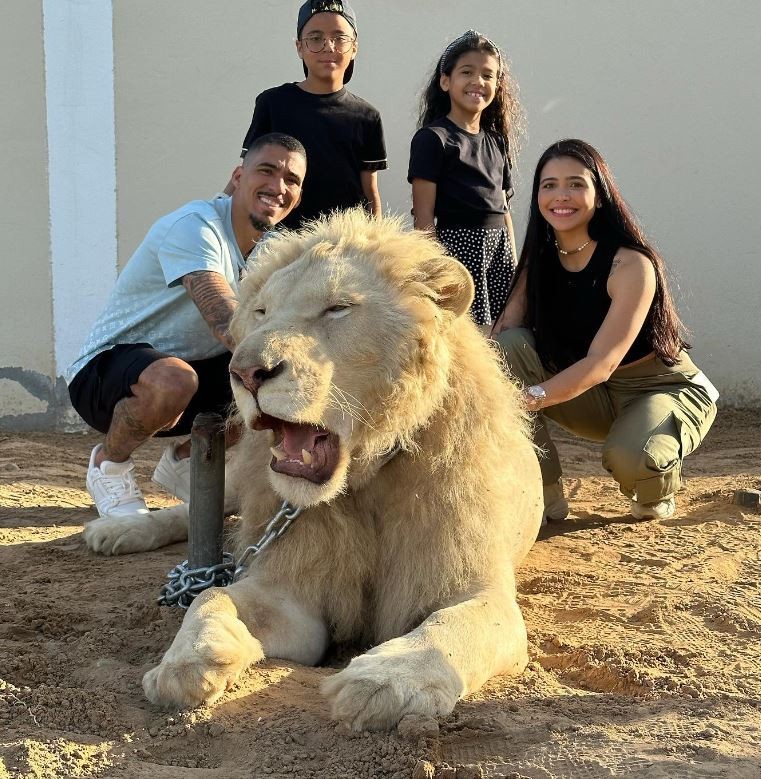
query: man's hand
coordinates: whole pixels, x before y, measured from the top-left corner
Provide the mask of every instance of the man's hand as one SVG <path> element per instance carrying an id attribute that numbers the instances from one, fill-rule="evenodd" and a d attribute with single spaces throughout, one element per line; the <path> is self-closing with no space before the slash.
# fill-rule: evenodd
<path id="1" fill-rule="evenodd" d="M 236 345 L 229 332 L 229 324 L 238 305 L 237 299 L 233 290 L 223 276 L 213 271 L 196 271 L 182 276 L 182 284 L 200 312 L 215 337 L 230 351 L 234 351 Z"/>

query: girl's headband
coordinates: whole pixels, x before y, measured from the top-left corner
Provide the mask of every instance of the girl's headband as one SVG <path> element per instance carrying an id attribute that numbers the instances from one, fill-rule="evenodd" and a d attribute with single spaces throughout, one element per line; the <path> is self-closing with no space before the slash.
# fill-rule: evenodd
<path id="1" fill-rule="evenodd" d="M 452 51 L 461 44 L 469 40 L 475 41 L 482 39 L 495 50 L 498 63 L 498 76 L 502 71 L 502 57 L 499 47 L 491 40 L 477 31 L 472 29 L 467 31 L 449 44 L 444 51 L 439 61 L 439 71 L 440 75 L 444 75 L 444 65 Z"/>

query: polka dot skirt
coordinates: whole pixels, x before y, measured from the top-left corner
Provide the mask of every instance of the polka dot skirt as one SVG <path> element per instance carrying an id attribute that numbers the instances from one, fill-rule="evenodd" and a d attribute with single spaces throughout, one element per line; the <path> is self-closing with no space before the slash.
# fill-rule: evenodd
<path id="1" fill-rule="evenodd" d="M 478 325 L 492 325 L 503 311 L 514 272 L 514 261 L 508 234 L 506 227 L 490 228 L 463 228 L 443 228 L 437 231 L 437 237 L 450 254 L 462 262 L 472 275 L 475 285 L 475 297 L 470 313 Z"/>

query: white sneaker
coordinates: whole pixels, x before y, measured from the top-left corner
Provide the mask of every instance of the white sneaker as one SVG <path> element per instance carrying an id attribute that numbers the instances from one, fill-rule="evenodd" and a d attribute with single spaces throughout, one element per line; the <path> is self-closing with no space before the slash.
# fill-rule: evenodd
<path id="1" fill-rule="evenodd" d="M 170 444 L 164 451 L 161 458 L 154 471 L 152 481 L 182 501 L 187 503 L 190 499 L 190 458 L 178 459 L 176 455 L 177 444 Z"/>
<path id="2" fill-rule="evenodd" d="M 566 519 L 569 514 L 569 506 L 564 494 L 562 478 L 555 483 L 548 485 L 544 485 L 543 489 L 544 505 L 544 520 L 560 521 Z"/>
<path id="3" fill-rule="evenodd" d="M 635 500 L 631 501 L 630 513 L 637 519 L 666 519 L 671 517 L 675 512 L 675 500 L 673 495 L 653 503 L 641 503 Z"/>
<path id="4" fill-rule="evenodd" d="M 93 499 L 100 517 L 113 516 L 122 516 L 132 514 L 147 514 L 149 511 L 134 477 L 134 466 L 131 459 L 121 463 L 104 460 L 100 466 L 94 466 L 96 455 L 103 448 L 100 443 L 92 450 L 86 478 L 87 490 Z"/>

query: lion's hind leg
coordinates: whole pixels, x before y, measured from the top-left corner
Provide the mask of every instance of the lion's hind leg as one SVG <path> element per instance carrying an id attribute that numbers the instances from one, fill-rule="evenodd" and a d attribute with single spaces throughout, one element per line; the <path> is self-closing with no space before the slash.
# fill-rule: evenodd
<path id="1" fill-rule="evenodd" d="M 274 656 L 308 665 L 318 662 L 327 647 L 327 628 L 320 618 L 312 614 L 286 592 L 259 585 L 253 578 L 246 578 L 227 587 L 207 589 L 193 602 L 171 646 L 157 666 L 143 676 L 143 688 L 149 700 L 161 706 L 182 708 L 213 702 L 229 688 L 246 668 L 268 656 Z"/>
<path id="2" fill-rule="evenodd" d="M 500 673 L 520 673 L 528 663 L 526 629 L 515 596 L 484 594 L 435 612 L 416 629 L 405 635 L 388 641 L 352 660 L 348 667 L 325 681 L 322 689 L 332 700 L 332 717 L 348 724 L 353 730 L 376 729 L 391 729 L 406 713 L 439 716 L 450 713 L 459 698 L 476 690 L 491 677 Z"/>

